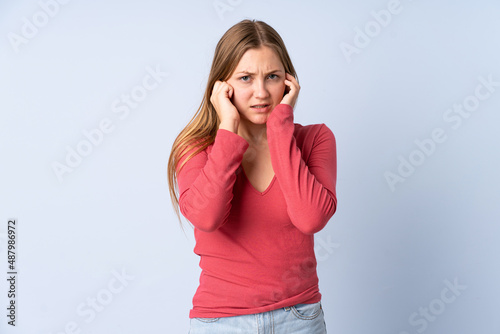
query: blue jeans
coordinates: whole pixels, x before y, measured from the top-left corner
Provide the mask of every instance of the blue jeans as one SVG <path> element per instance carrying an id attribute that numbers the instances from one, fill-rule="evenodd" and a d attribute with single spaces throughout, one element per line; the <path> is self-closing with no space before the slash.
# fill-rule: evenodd
<path id="1" fill-rule="evenodd" d="M 321 302 L 310 304 L 298 304 L 290 307 L 286 307 L 262 313 L 227 317 L 213 318 L 190 318 L 190 334 L 234 334 L 232 333 L 251 334 L 326 334 L 326 326 Z"/>

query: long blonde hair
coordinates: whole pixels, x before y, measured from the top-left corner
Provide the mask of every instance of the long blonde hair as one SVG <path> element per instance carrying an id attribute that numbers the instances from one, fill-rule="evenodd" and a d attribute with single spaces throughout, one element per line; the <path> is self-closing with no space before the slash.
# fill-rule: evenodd
<path id="1" fill-rule="evenodd" d="M 230 28 L 222 37 L 217 44 L 205 92 L 201 103 L 197 111 L 186 127 L 182 130 L 173 143 L 168 163 L 168 177 L 171 201 L 182 228 L 179 210 L 179 204 L 177 196 L 177 175 L 189 159 L 205 149 L 214 142 L 220 122 L 216 111 L 210 100 L 214 84 L 219 80 L 225 81 L 229 79 L 245 52 L 250 49 L 257 49 L 262 46 L 266 46 L 274 50 L 279 57 L 286 72 L 297 78 L 296 73 L 282 38 L 271 26 L 261 21 L 245 19 Z M 194 147 L 193 152 L 183 161 L 182 165 L 178 166 L 182 158 Z"/>

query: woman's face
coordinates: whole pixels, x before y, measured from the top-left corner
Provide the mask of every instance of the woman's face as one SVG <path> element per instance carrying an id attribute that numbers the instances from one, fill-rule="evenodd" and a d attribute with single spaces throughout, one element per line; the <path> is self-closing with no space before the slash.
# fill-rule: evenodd
<path id="1" fill-rule="evenodd" d="M 240 113 L 240 117 L 248 119 L 251 123 L 262 124 L 266 123 L 268 117 L 274 108 L 282 101 L 285 90 L 285 72 L 284 67 L 276 53 L 268 47 L 261 47 L 258 49 L 250 49 L 244 54 L 227 83 L 233 87 L 234 91 L 231 100 Z"/>

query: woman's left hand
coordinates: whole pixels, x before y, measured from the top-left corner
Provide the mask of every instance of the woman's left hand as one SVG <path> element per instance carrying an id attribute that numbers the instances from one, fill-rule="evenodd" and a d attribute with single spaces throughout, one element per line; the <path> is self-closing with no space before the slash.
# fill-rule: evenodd
<path id="1" fill-rule="evenodd" d="M 287 92 L 284 96 L 281 102 L 282 104 L 286 104 L 290 105 L 293 109 L 297 100 L 300 89 L 300 87 L 297 81 L 291 74 L 287 73 L 286 74 L 286 78 L 284 82 L 286 86 L 285 91 Z"/>

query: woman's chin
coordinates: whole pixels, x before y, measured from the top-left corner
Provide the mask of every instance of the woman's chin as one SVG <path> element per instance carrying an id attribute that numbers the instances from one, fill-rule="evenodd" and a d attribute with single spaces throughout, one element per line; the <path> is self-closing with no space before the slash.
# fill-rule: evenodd
<path id="1" fill-rule="evenodd" d="M 256 115 L 251 118 L 250 121 L 255 124 L 263 125 L 267 123 L 268 116 L 267 114 L 265 115 Z"/>
<path id="2" fill-rule="evenodd" d="M 257 114 L 253 113 L 255 114 L 248 115 L 244 115 L 240 114 L 241 118 L 244 118 L 247 122 L 255 124 L 266 124 L 269 114 L 267 113 Z"/>

